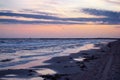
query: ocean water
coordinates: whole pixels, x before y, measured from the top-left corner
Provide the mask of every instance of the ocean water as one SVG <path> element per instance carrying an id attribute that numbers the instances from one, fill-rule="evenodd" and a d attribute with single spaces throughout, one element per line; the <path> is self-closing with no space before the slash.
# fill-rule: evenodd
<path id="1" fill-rule="evenodd" d="M 112 41 L 114 40 L 106 39 L 0 39 L 0 69 L 6 69 L 6 68 L 8 69 L 15 66 L 27 64 L 33 61 L 33 62 L 37 60 L 41 60 L 42 63 L 42 60 L 47 59 L 58 56 L 62 56 L 69 55 L 71 53 L 75 53 L 79 51 L 81 47 L 88 44 L 92 44 L 107 43 L 111 41 Z"/>

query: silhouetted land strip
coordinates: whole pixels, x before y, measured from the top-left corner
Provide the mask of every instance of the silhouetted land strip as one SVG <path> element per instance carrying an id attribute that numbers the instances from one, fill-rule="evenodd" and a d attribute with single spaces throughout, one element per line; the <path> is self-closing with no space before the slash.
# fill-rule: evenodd
<path id="1" fill-rule="evenodd" d="M 82 40 L 86 40 L 99 39 L 107 39 L 116 40 L 120 39 L 120 38 L 0 38 L 0 40 L 77 40 L 81 39 Z"/>

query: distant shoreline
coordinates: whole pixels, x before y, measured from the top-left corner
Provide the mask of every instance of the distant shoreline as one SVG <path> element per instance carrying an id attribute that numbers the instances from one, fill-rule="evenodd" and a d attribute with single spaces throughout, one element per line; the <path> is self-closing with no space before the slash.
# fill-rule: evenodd
<path id="1" fill-rule="evenodd" d="M 0 39 L 4 40 L 5 39 L 10 39 L 8 40 L 15 39 L 30 39 L 34 40 L 35 39 L 40 40 L 38 39 L 43 40 L 47 40 L 45 39 L 50 40 L 69 40 L 67 39 L 71 40 L 75 40 L 80 39 L 84 40 L 89 39 L 87 40 L 100 39 L 108 39 L 115 40 L 119 40 L 120 38 L 0 38 Z"/>

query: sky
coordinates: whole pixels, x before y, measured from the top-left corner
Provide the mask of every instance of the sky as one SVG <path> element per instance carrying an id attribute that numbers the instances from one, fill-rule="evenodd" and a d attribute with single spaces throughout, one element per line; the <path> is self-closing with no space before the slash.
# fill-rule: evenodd
<path id="1" fill-rule="evenodd" d="M 1 0 L 0 3 L 0 38 L 30 38 L 28 37 L 35 38 L 120 38 L 120 0 Z"/>

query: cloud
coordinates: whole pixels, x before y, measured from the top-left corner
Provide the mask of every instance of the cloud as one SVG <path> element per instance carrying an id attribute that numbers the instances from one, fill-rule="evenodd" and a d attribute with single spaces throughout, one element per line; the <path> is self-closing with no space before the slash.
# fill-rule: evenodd
<path id="1" fill-rule="evenodd" d="M 105 0 L 105 1 L 116 4 L 120 5 L 120 0 Z"/>
<path id="2" fill-rule="evenodd" d="M 116 12 L 104 10 L 91 9 L 86 8 L 88 9 L 83 9 L 82 11 L 87 14 L 98 16 L 104 16 L 110 18 L 118 18 L 116 19 L 120 18 L 120 12 Z"/>
<path id="3" fill-rule="evenodd" d="M 18 12 L 28 13 L 32 13 L 44 15 L 57 15 L 57 14 L 46 12 L 38 11 L 30 9 L 23 9 Z"/>
<path id="4" fill-rule="evenodd" d="M 26 13 L 28 14 L 22 13 L 17 13 L 10 11 L 12 12 L 5 11 L 1 12 L 3 11 L 0 11 L 0 16 L 11 17 L 11 19 L 9 18 L 10 19 L 6 18 L 5 19 L 3 18 L 0 19 L 0 23 L 1 23 L 5 24 L 3 23 L 7 24 L 5 23 L 18 24 L 77 24 L 77 22 L 69 21 L 67 19 L 61 18 L 52 14 L 44 12 L 39 12 L 40 13 L 38 14 L 33 14 L 34 12 L 34 11 L 28 10 L 26 11 L 30 11 L 33 12 L 33 13 Z M 29 19 L 27 20 L 19 20 L 19 18 L 24 18 Z M 30 19 L 35 19 L 37 20 L 28 21 Z M 17 19 L 12 19 L 12 17 L 16 18 Z M 35 12 L 35 13 L 39 13 L 37 12 Z"/>
<path id="5" fill-rule="evenodd" d="M 5 13 L 10 12 L 14 12 L 11 10 L 0 10 L 0 12 L 7 12 Z"/>
<path id="6" fill-rule="evenodd" d="M 56 21 L 27 21 L 23 20 L 11 19 L 0 19 L 0 23 L 1 23 L 5 24 L 3 23 L 8 24 L 12 24 L 10 23 L 15 24 L 79 24 L 74 22 L 70 22 Z"/>
<path id="7" fill-rule="evenodd" d="M 19 13 L 7 12 L 0 12 L 0 16 L 5 16 L 18 17 L 22 17 L 29 18 L 42 19 L 54 19 L 52 20 L 56 19 L 54 20 L 59 20 L 59 18 L 54 16 L 45 15 L 37 14 L 29 14 Z"/>
<path id="8" fill-rule="evenodd" d="M 16 24 L 14 23 L 19 24 L 17 23 L 22 24 L 86 24 L 90 23 L 97 24 L 120 24 L 120 12 L 116 12 L 104 10 L 91 9 L 87 8 L 86 9 L 82 9 L 82 11 L 83 13 L 97 16 L 105 16 L 101 18 L 80 18 L 82 17 L 74 18 L 67 18 L 63 17 L 65 18 L 58 17 L 60 16 L 50 14 L 45 12 L 45 14 L 49 14 L 47 15 L 43 15 L 44 11 L 43 13 L 36 14 L 30 13 L 24 14 L 26 13 L 17 13 L 8 11 L 4 12 L 0 11 L 0 16 L 17 17 L 15 18 L 17 19 L 0 19 L 0 23 L 11 23 Z M 19 17 L 29 18 L 38 19 L 36 20 L 31 21 L 23 20 L 18 20 Z M 33 10 L 32 12 L 34 12 Z"/>
<path id="9" fill-rule="evenodd" d="M 87 14 L 98 16 L 106 16 L 103 18 L 97 18 L 96 21 L 103 21 L 103 23 L 114 24 L 120 24 L 120 12 L 116 12 L 104 10 L 91 9 L 87 8 L 88 9 L 83 9 L 82 11 Z"/>

